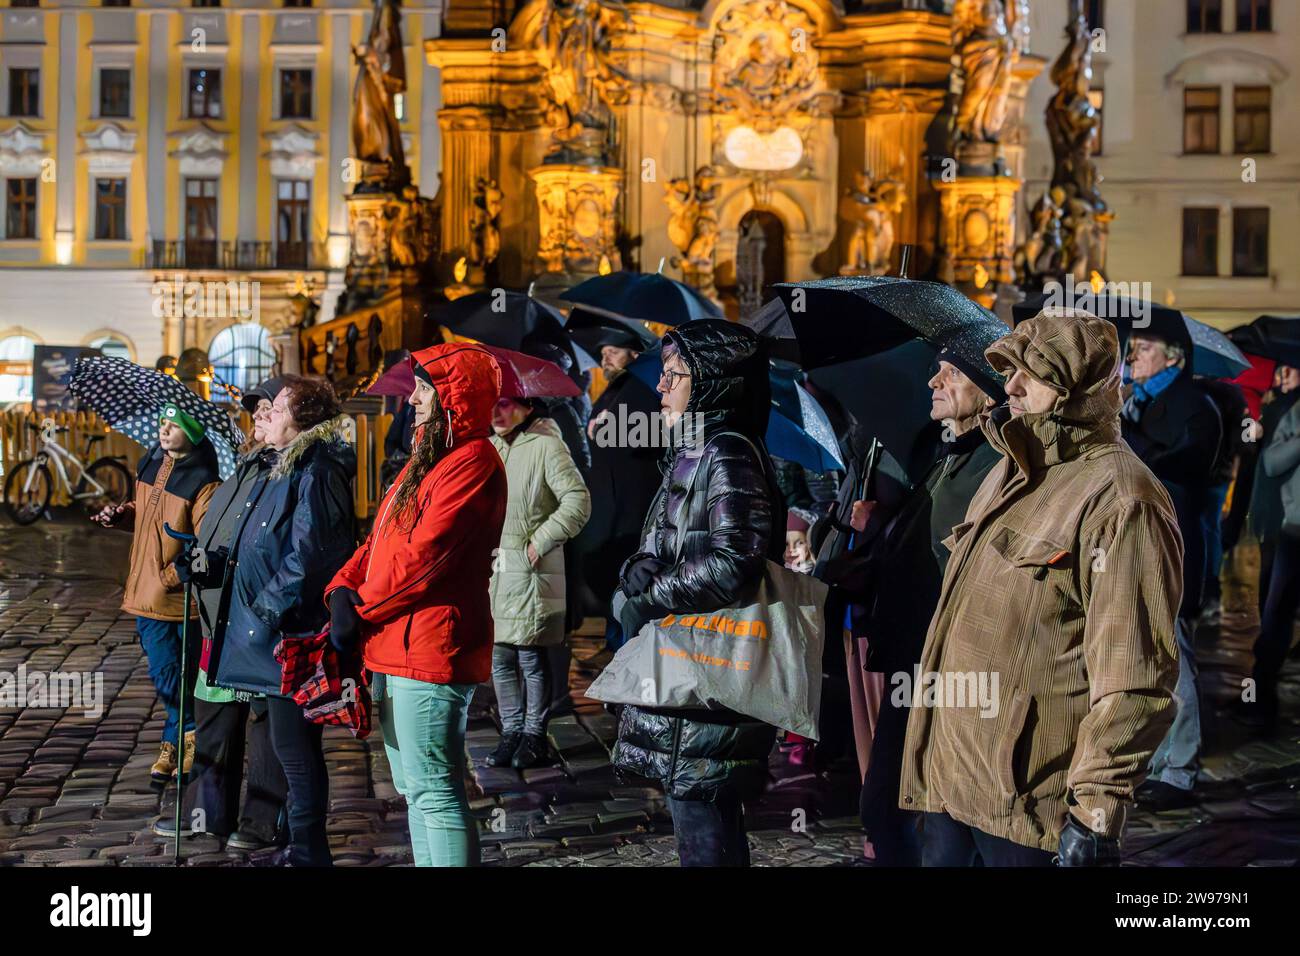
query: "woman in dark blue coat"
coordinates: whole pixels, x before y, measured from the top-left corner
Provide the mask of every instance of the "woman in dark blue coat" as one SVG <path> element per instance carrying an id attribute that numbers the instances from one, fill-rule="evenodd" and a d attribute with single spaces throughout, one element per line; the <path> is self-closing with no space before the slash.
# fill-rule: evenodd
<path id="1" fill-rule="evenodd" d="M 254 504 L 234 534 L 229 561 L 234 561 L 228 617 L 221 641 L 212 650 L 209 679 L 213 685 L 267 694 L 272 741 L 288 782 L 291 843 L 284 862 L 298 866 L 327 866 L 331 863 L 325 827 L 329 785 L 321 746 L 321 725 L 309 722 L 293 699 L 281 695 L 281 667 L 272 654 L 282 637 L 319 633 L 330 617 L 323 597 L 325 586 L 356 548 L 352 487 L 356 458 L 345 432 L 348 421 L 327 381 L 288 376 L 274 402 L 265 430 L 268 444 L 278 455 L 263 484 L 250 497 Z"/>

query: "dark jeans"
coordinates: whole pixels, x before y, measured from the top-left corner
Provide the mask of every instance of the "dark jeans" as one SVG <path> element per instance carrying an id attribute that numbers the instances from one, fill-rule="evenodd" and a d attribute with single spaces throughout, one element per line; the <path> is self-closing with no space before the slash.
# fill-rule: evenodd
<path id="1" fill-rule="evenodd" d="M 136 618 L 136 629 L 147 658 L 149 675 L 164 706 L 165 716 L 162 741 L 178 744 L 178 724 L 180 704 L 181 669 L 180 665 L 182 623 L 163 621 L 140 616 Z M 186 629 L 186 672 L 184 686 L 184 732 L 195 730 L 193 689 L 197 677 L 201 639 L 199 623 L 195 619 Z"/>
<path id="2" fill-rule="evenodd" d="M 521 733 L 544 736 L 549 718 L 551 702 L 550 676 L 548 652 L 546 647 L 522 647 L 496 643 L 493 647 L 492 676 L 503 733 Z"/>
<path id="3" fill-rule="evenodd" d="M 918 828 L 919 814 L 898 807 L 905 739 L 910 708 L 905 706 L 895 706 L 889 693 L 882 702 L 873 740 L 869 767 L 862 791 L 860 809 L 863 824 L 874 849 L 876 866 L 913 867 L 921 865 L 921 849 Z"/>
<path id="4" fill-rule="evenodd" d="M 1268 595 L 1270 589 L 1272 572 L 1277 549 L 1277 537 L 1266 540 L 1261 540 L 1259 544 L 1260 552 L 1260 563 L 1259 594 L 1258 606 L 1260 618 L 1262 623 Z"/>
<path id="5" fill-rule="evenodd" d="M 1004 838 L 993 836 L 954 820 L 945 813 L 923 813 L 921 828 L 922 865 L 926 867 L 1051 867 L 1054 853 L 1021 845 Z"/>
<path id="6" fill-rule="evenodd" d="M 287 784 L 270 739 L 270 725 L 266 701 L 212 703 L 195 699 L 196 750 L 191 779 L 184 796 L 183 819 L 195 824 L 194 809 L 201 808 L 205 816 L 203 831 L 225 837 L 237 829 L 251 832 L 271 843 L 276 839 L 285 805 Z M 248 786 L 242 815 L 239 814 L 239 800 L 244 777 L 244 762 L 246 749 L 248 757 Z"/>
<path id="7" fill-rule="evenodd" d="M 1224 554 L 1222 516 L 1222 510 L 1227 496 L 1228 484 L 1224 483 L 1208 488 L 1207 499 L 1202 517 L 1202 524 L 1206 545 L 1206 578 L 1204 584 L 1203 605 L 1221 600 L 1221 574 Z"/>
<path id="8" fill-rule="evenodd" d="M 1276 543 L 1266 604 L 1263 613 L 1260 633 L 1254 646 L 1255 665 L 1253 673 L 1259 689 L 1259 702 L 1276 710 L 1276 689 L 1278 678 L 1293 640 L 1295 616 L 1300 605 L 1300 538 L 1281 533 Z"/>
<path id="9" fill-rule="evenodd" d="M 326 831 L 326 818 L 328 807 L 328 777 L 322 749 L 322 726 L 306 719 L 300 706 L 290 698 L 269 697 L 267 701 L 272 742 L 286 779 L 288 792 L 288 820 L 291 838 L 290 862 L 295 866 L 332 866 Z"/>
<path id="10" fill-rule="evenodd" d="M 672 817 L 680 863 L 684 867 L 719 867 L 728 866 L 747 867 L 750 863 L 749 849 L 745 830 L 743 804 L 738 798 L 720 796 L 714 801 L 666 799 Z"/>

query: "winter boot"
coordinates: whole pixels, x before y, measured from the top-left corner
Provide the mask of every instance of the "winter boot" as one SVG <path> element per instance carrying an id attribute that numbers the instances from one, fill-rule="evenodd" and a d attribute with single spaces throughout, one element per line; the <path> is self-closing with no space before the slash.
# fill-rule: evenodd
<path id="1" fill-rule="evenodd" d="M 510 766 L 513 758 L 520 745 L 523 736 L 521 732 L 502 733 L 498 746 L 485 760 L 486 765 L 494 767 L 503 766 Z"/>
<path id="2" fill-rule="evenodd" d="M 175 745 L 169 741 L 163 741 L 160 746 L 158 757 L 151 768 L 151 778 L 156 783 L 165 784 L 171 780 L 177 770 L 177 753 Z"/>
<path id="3" fill-rule="evenodd" d="M 181 774 L 187 778 L 191 771 L 196 751 L 196 731 L 190 731 L 185 733 L 184 738 L 184 750 L 181 770 Z"/>
<path id="4" fill-rule="evenodd" d="M 511 766 L 517 769 L 527 769 L 549 762 L 549 751 L 546 736 L 537 734 L 524 734 L 521 742 L 511 761 Z"/>

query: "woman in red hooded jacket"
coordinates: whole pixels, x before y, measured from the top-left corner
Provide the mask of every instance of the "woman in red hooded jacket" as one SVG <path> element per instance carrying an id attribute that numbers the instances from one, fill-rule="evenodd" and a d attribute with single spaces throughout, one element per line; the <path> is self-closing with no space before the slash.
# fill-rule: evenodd
<path id="1" fill-rule="evenodd" d="M 346 654 L 361 640 L 365 666 L 376 674 L 372 688 L 395 786 L 407 800 L 414 860 L 417 866 L 463 866 L 478 863 L 478 838 L 464 789 L 467 712 L 475 685 L 490 678 L 493 643 L 489 582 L 506 510 L 507 482 L 501 459 L 489 439 L 492 410 L 500 392 L 500 372 L 492 355 L 473 345 L 447 343 L 412 355 L 416 384 L 409 401 L 416 413 L 411 457 L 383 499 L 372 534 L 335 577 L 326 591 L 331 611 L 331 641 Z"/>

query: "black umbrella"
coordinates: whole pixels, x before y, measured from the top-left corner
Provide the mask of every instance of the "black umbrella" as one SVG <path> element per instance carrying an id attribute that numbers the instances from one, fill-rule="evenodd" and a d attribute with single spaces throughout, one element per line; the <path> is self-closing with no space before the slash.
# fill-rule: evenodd
<path id="1" fill-rule="evenodd" d="M 558 310 L 524 292 L 507 289 L 491 289 L 471 293 L 456 299 L 439 308 L 432 317 L 456 334 L 491 346 L 520 352 L 556 362 L 572 374 L 581 365 L 569 337 L 564 330 L 565 318 Z M 557 357 L 557 351 L 568 357 L 568 363 Z"/>
<path id="2" fill-rule="evenodd" d="M 814 385 L 832 395 L 869 435 L 876 438 L 899 463 L 913 482 L 919 481 L 933 461 L 942 426 L 930 419 L 931 391 L 927 384 L 935 369 L 937 358 L 936 347 L 918 338 L 873 355 L 809 371 L 809 378 Z"/>
<path id="3" fill-rule="evenodd" d="M 950 348 L 993 380 L 998 381 L 983 352 L 1010 329 L 992 313 L 950 286 L 933 282 L 885 276 L 866 277 L 838 277 L 795 283 L 781 283 L 776 286 L 798 345 L 800 364 L 808 370 L 887 351 L 919 337 L 937 348 Z M 779 319 L 771 327 L 781 328 Z"/>
<path id="4" fill-rule="evenodd" d="M 1182 345 L 1186 352 L 1193 372 L 1210 377 L 1234 377 L 1250 367 L 1244 356 L 1222 333 L 1174 308 L 1105 291 L 1094 295 L 1084 287 L 1085 293 L 1074 302 L 1060 302 L 1056 293 L 1038 293 L 1012 308 L 1014 321 L 1017 325 L 1039 313 L 1044 307 L 1056 305 L 1074 305 L 1114 324 L 1119 332 L 1121 359 L 1127 354 L 1127 343 L 1131 334 L 1147 334 Z"/>
<path id="5" fill-rule="evenodd" d="M 724 316 L 718 305 L 691 286 L 674 280 L 657 272 L 648 274 L 620 271 L 588 279 L 560 295 L 561 300 L 586 306 L 592 310 L 619 317 L 645 320 L 674 326 L 702 318 L 720 318 Z"/>
<path id="6" fill-rule="evenodd" d="M 221 476 L 225 478 L 234 471 L 237 450 L 245 438 L 225 409 L 200 397 L 176 378 L 117 357 L 91 356 L 76 359 L 69 389 L 81 402 L 97 413 L 108 426 L 147 448 L 158 440 L 159 417 L 164 405 L 174 404 L 201 423 L 216 452 Z"/>
<path id="7" fill-rule="evenodd" d="M 565 324 L 564 329 L 574 342 L 594 358 L 599 356 L 602 346 L 609 345 L 630 348 L 638 352 L 647 351 L 656 345 L 658 338 L 643 322 L 598 311 L 585 306 L 575 306 L 571 311 Z"/>
<path id="8" fill-rule="evenodd" d="M 1230 330 L 1227 334 L 1229 339 L 1243 352 L 1263 357 L 1293 368 L 1300 368 L 1300 318 L 1293 317 L 1261 316 L 1249 324 Z"/>

